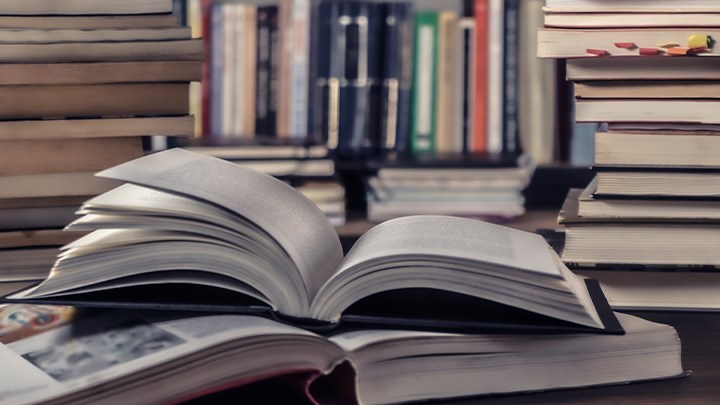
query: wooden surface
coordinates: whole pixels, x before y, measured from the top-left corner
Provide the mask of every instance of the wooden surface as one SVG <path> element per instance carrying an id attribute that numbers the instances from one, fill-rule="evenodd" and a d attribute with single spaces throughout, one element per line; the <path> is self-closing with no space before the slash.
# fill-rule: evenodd
<path id="1" fill-rule="evenodd" d="M 653 321 L 674 325 L 681 339 L 683 368 L 692 374 L 684 378 L 601 387 L 552 391 L 531 394 L 509 395 L 459 400 L 442 403 L 459 405 L 482 404 L 623 404 L 720 404 L 720 337 L 720 313 L 666 312 L 635 311 L 630 313 Z"/>

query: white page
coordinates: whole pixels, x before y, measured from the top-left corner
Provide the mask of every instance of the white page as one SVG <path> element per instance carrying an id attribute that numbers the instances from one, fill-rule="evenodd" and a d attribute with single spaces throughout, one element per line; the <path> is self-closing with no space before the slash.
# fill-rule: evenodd
<path id="1" fill-rule="evenodd" d="M 296 264 L 306 284 L 307 296 L 313 297 L 321 285 L 337 268 L 342 258 L 342 249 L 335 230 L 318 207 L 287 184 L 270 176 L 240 167 L 230 162 L 180 149 L 174 149 L 143 157 L 98 173 L 100 177 L 111 178 L 194 196 L 222 206 L 243 216 L 268 232 L 285 249 Z"/>
<path id="2" fill-rule="evenodd" d="M 324 339 L 306 331 L 262 318 L 238 315 L 225 315 L 190 317 L 185 319 L 155 319 L 131 312 L 117 312 L 110 316 L 102 316 L 80 321 L 85 327 L 78 330 L 92 333 L 77 333 L 74 326 L 70 324 L 5 345 L 0 344 L 0 364 L 11 369 L 12 373 L 2 373 L 0 380 L 0 404 L 12 404 L 43 401 L 119 378 L 139 373 L 148 367 L 164 363 L 234 340 L 247 341 L 248 345 L 256 345 L 264 339 L 271 343 L 284 336 L 297 336 L 301 341 L 311 339 L 327 348 L 318 357 L 318 361 L 328 363 L 343 357 L 342 351 Z M 247 363 L 237 368 L 250 370 L 258 365 Z"/>
<path id="3" fill-rule="evenodd" d="M 360 264 L 389 256 L 433 256 L 453 258 L 507 267 L 555 279 L 563 278 L 553 259 L 546 241 L 539 235 L 477 220 L 444 216 L 427 215 L 403 217 L 385 222 L 371 229 L 362 236 L 348 254 L 342 266 L 341 271 Z"/>

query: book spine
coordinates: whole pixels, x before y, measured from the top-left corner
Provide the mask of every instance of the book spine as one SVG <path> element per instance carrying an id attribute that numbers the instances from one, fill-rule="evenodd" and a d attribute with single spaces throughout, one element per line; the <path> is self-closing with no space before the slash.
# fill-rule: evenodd
<path id="1" fill-rule="evenodd" d="M 458 49 L 459 44 L 457 35 L 458 23 L 458 15 L 450 10 L 440 13 L 439 20 L 438 53 L 438 71 L 436 84 L 437 104 L 436 135 L 436 145 L 435 150 L 440 153 L 456 153 L 462 151 L 462 145 L 458 138 L 459 133 L 455 129 L 456 120 L 453 113 L 459 109 L 459 88 L 461 76 L 458 75 L 456 69 Z"/>
<path id="2" fill-rule="evenodd" d="M 475 0 L 473 10 L 475 25 L 475 60 L 474 81 L 473 114 L 474 118 L 473 125 L 473 131 L 470 151 L 477 152 L 483 152 L 487 150 L 488 100 L 488 62 L 489 58 L 488 54 L 489 16 L 489 0 Z"/>
<path id="3" fill-rule="evenodd" d="M 501 153 L 503 148 L 503 128 L 504 86 L 503 82 L 504 74 L 504 23 L 504 0 L 490 0 L 488 6 L 488 40 L 487 47 L 488 51 L 487 66 L 487 95 L 486 150 L 491 153 Z"/>
<path id="4" fill-rule="evenodd" d="M 340 69 L 339 84 L 339 102 L 338 141 L 337 152 L 342 155 L 372 152 L 376 148 L 380 98 L 380 38 L 375 38 L 381 30 L 380 20 L 381 7 L 378 3 L 362 2 L 342 2 L 340 6 L 340 12 L 337 22 L 340 33 L 335 50 L 339 56 Z"/>
<path id="5" fill-rule="evenodd" d="M 320 4 L 320 0 L 310 0 L 309 31 L 309 58 L 307 88 L 307 130 L 306 132 L 309 142 L 316 143 L 320 141 L 321 125 L 320 93 L 317 86 L 319 76 L 320 30 L 319 16 Z"/>
<path id="6" fill-rule="evenodd" d="M 503 152 L 516 153 L 520 152 L 521 148 L 519 141 L 519 120 L 518 116 L 519 96 L 519 44 L 520 0 L 504 0 L 504 70 L 503 85 L 504 89 L 503 124 L 503 143 L 502 148 Z"/>
<path id="7" fill-rule="evenodd" d="M 383 33 L 384 47 L 383 51 L 382 94 L 382 104 L 379 135 L 379 142 L 382 149 L 402 152 L 408 149 L 408 141 L 410 106 L 410 91 L 412 84 L 413 16 L 414 9 L 413 3 L 407 2 L 384 4 Z"/>
<path id="8" fill-rule="evenodd" d="M 245 107 L 242 112 L 242 122 L 240 126 L 240 135 L 245 138 L 253 138 L 255 135 L 255 90 L 257 86 L 257 80 L 256 71 L 257 59 L 255 58 L 257 45 L 257 7 L 250 5 L 245 5 L 245 14 L 242 23 L 245 25 L 244 36 L 241 43 L 242 48 L 240 54 L 243 55 L 242 69 L 238 69 L 238 73 L 245 75 L 244 84 L 241 89 L 242 93 L 243 103 Z"/>
<path id="9" fill-rule="evenodd" d="M 411 140 L 411 148 L 413 152 L 432 152 L 435 148 L 436 95 L 437 59 L 437 44 L 439 23 L 437 12 L 424 11 L 416 13 L 415 22 L 414 76 L 413 97 L 413 114 Z"/>
<path id="10" fill-rule="evenodd" d="M 280 112 L 278 132 L 283 136 L 295 138 L 305 137 L 307 132 L 308 104 L 309 56 L 310 9 L 310 0 L 285 0 L 280 3 L 281 23 L 281 72 L 280 85 L 282 98 L 279 108 L 284 111 Z"/>
<path id="11" fill-rule="evenodd" d="M 277 68 L 277 40 L 278 6 L 263 6 L 257 9 L 256 67 L 255 116 L 255 133 L 264 136 L 276 136 L 276 114 Z"/>
<path id="12" fill-rule="evenodd" d="M 458 31 L 460 47 L 460 51 L 458 67 L 458 75 L 461 81 L 459 88 L 460 92 L 460 108 L 457 109 L 456 118 L 458 121 L 456 129 L 459 133 L 458 138 L 461 143 L 461 150 L 468 153 L 471 149 L 471 144 L 473 132 L 474 119 L 473 114 L 474 82 L 475 48 L 474 44 L 475 38 L 475 20 L 471 18 L 462 18 L 459 24 Z"/>
<path id="13" fill-rule="evenodd" d="M 236 51 L 236 26 L 238 25 L 235 17 L 239 10 L 240 4 L 228 3 L 224 3 L 222 9 L 222 38 L 223 56 L 220 108 L 221 108 L 220 137 L 226 139 L 234 136 L 236 115 L 235 103 L 238 99 L 235 97 L 236 61 L 235 55 Z"/>
<path id="14" fill-rule="evenodd" d="M 201 30 L 205 51 L 205 57 L 202 68 L 201 99 L 201 133 L 203 137 L 210 137 L 212 132 L 211 127 L 212 120 L 211 115 L 214 107 L 211 102 L 212 96 L 212 81 L 215 79 L 211 73 L 213 69 L 212 65 L 216 56 L 212 36 L 214 32 L 213 17 L 212 13 L 213 5 L 213 0 L 202 0 L 201 6 Z"/>
<path id="15" fill-rule="evenodd" d="M 338 98 L 339 82 L 337 57 L 333 58 L 333 50 L 337 44 L 333 38 L 337 38 L 339 28 L 336 23 L 339 13 L 339 6 L 338 2 L 322 1 L 319 6 L 318 15 L 318 77 L 315 85 L 318 96 L 316 101 L 319 112 L 321 140 L 325 142 L 329 150 L 335 150 L 339 142 L 338 125 Z"/>
<path id="16" fill-rule="evenodd" d="M 224 5 L 219 3 L 213 3 L 211 9 L 212 20 L 210 26 L 212 27 L 211 42 L 212 63 L 211 66 L 210 81 L 211 87 L 209 104 L 210 106 L 210 123 L 209 132 L 211 138 L 219 138 L 222 132 L 223 107 L 224 61 L 226 57 L 224 50 L 224 20 L 223 22 Z"/>

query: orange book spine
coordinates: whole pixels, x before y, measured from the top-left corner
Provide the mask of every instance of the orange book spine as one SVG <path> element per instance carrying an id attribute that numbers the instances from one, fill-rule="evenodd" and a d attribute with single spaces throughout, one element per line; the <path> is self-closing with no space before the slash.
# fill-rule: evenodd
<path id="1" fill-rule="evenodd" d="M 475 57 L 474 84 L 473 131 L 469 149 L 474 152 L 481 152 L 487 150 L 487 114 L 488 92 L 488 50 L 489 0 L 475 0 L 473 10 L 475 22 Z"/>

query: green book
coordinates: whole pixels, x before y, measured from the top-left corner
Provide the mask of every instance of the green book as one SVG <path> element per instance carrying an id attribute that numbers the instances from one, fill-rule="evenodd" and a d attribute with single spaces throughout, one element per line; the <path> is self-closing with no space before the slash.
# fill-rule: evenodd
<path id="1" fill-rule="evenodd" d="M 438 52 L 439 13 L 434 11 L 426 11 L 415 14 L 415 30 L 413 80 L 413 90 L 411 136 L 411 148 L 414 153 L 421 152 L 431 152 L 435 150 L 436 135 L 435 131 L 436 121 L 436 91 Z"/>

